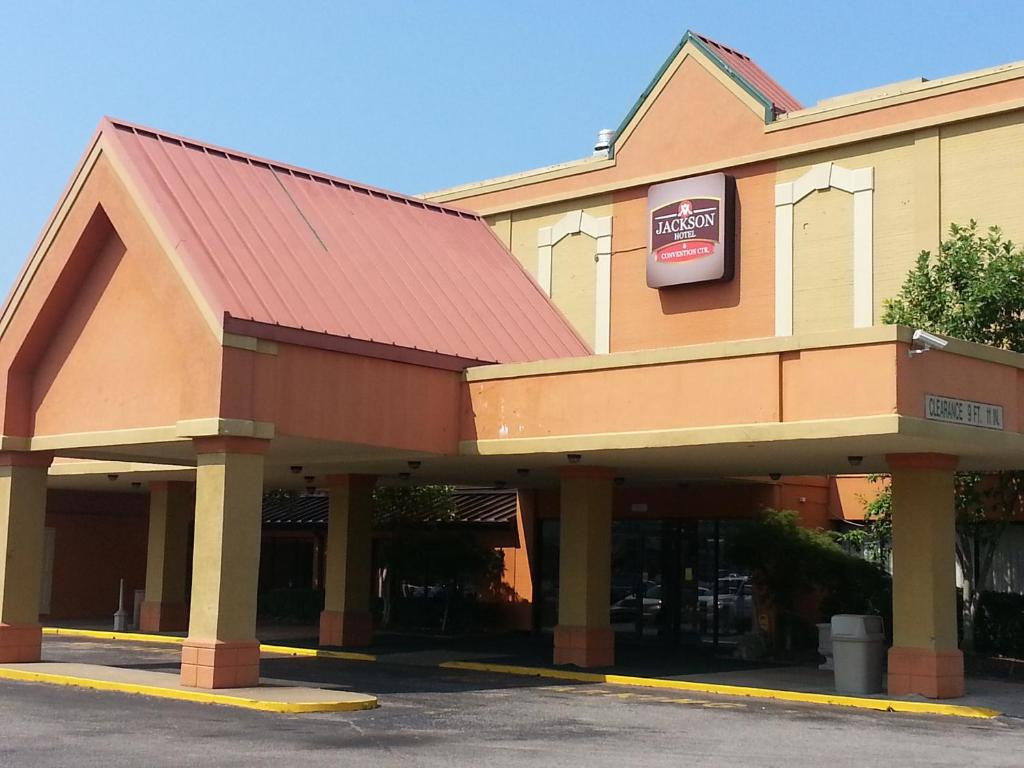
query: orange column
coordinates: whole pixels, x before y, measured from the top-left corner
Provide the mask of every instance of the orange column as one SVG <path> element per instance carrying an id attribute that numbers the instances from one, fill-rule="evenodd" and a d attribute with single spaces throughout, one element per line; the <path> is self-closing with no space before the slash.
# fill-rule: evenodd
<path id="1" fill-rule="evenodd" d="M 590 667 L 610 666 L 614 661 L 614 635 L 610 626 L 611 538 L 614 471 L 609 469 L 592 467 L 566 467 L 561 474 L 560 523 L 559 622 L 555 629 L 554 644 L 554 663 Z"/>
<path id="2" fill-rule="evenodd" d="M 939 454 L 900 454 L 887 456 L 891 473 L 892 491 L 893 625 L 894 644 L 889 653 L 888 690 L 892 695 L 917 694 L 932 698 L 950 698 L 964 695 L 964 666 L 962 653 L 959 649 L 956 608 L 954 472 L 958 457 Z"/>
<path id="3" fill-rule="evenodd" d="M 205 688 L 249 687 L 259 683 L 259 644 L 255 636 L 257 586 L 260 549 L 264 454 L 268 446 L 266 439 L 228 438 L 198 438 L 193 441 L 197 459 L 193 573 L 188 636 L 182 647 L 181 681 L 183 685 Z"/>
<path id="4" fill-rule="evenodd" d="M 41 653 L 41 629 L 38 623 L 42 567 L 47 471 L 52 459 L 50 454 L 0 452 L 0 663 L 30 662 L 39 661 Z"/>
<path id="5" fill-rule="evenodd" d="M 325 483 L 329 493 L 329 514 L 325 556 L 325 606 L 320 618 L 319 644 L 323 646 L 368 646 L 372 640 L 373 628 L 370 610 L 372 533 L 372 500 L 376 477 L 368 475 L 337 475 L 327 477 Z"/>

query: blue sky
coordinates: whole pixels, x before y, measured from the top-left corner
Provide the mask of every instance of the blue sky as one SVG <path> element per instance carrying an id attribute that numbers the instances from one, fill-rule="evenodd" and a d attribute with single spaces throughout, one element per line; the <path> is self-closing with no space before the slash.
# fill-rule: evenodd
<path id="1" fill-rule="evenodd" d="M 0 0 L 0 282 L 5 293 L 33 244 L 100 117 L 106 114 L 412 194 L 587 155 L 599 127 L 615 127 L 688 27 L 749 54 L 806 105 L 830 96 L 922 75 L 933 78 L 1024 59 L 1024 2 L 742 2 L 441 2 L 167 2 L 61 2 Z"/>

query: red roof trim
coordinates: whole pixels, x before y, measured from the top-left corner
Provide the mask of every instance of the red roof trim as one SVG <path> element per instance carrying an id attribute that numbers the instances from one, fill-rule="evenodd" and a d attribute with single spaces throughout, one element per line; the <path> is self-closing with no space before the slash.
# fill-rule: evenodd
<path id="1" fill-rule="evenodd" d="M 703 35 L 690 31 L 691 35 L 705 44 L 718 56 L 723 64 L 744 80 L 772 103 L 776 115 L 803 109 L 802 104 L 746 54 Z"/>
<path id="2" fill-rule="evenodd" d="M 443 370 L 463 371 L 470 367 L 493 364 L 497 362 L 465 358 L 440 352 L 419 349 L 290 327 L 237 318 L 225 314 L 223 325 L 225 332 L 271 341 L 404 363 Z"/>

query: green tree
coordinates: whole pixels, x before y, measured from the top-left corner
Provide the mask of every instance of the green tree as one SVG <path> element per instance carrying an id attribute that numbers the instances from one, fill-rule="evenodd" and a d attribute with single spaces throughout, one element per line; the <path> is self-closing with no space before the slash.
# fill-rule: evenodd
<path id="1" fill-rule="evenodd" d="M 948 238 L 942 242 L 937 255 L 923 250 L 897 296 L 884 302 L 883 322 L 921 328 L 946 336 L 1024 353 L 1024 250 L 1005 238 L 996 226 L 982 233 L 973 219 L 967 226 L 951 225 Z M 973 650 L 980 586 L 987 581 L 996 549 L 1011 518 L 1021 509 L 1024 474 L 1006 471 L 994 473 L 958 473 L 955 481 L 957 521 L 956 553 L 964 578 L 963 643 L 965 650 Z M 873 525 L 891 527 L 891 499 L 887 485 L 879 499 L 871 502 L 880 513 Z"/>
<path id="2" fill-rule="evenodd" d="M 858 496 L 858 500 L 864 505 L 863 526 L 839 535 L 837 539 L 844 547 L 858 551 L 864 558 L 883 566 L 887 565 L 891 548 L 892 525 L 891 520 L 891 495 L 888 491 L 888 475 L 872 474 L 868 476 L 869 482 L 881 485 L 879 492 L 869 498 L 864 496 Z"/>
<path id="3" fill-rule="evenodd" d="M 399 585 L 404 581 L 423 586 L 425 600 L 431 580 L 442 589 L 443 605 L 439 624 L 442 631 L 448 630 L 456 596 L 466 584 L 489 585 L 500 581 L 503 563 L 501 553 L 480 541 L 470 532 L 450 525 L 457 520 L 452 486 L 443 485 L 398 486 L 377 486 L 373 495 L 375 524 L 382 535 L 380 553 L 381 566 L 385 569 L 384 590 L 383 625 L 392 623 L 394 601 Z"/>

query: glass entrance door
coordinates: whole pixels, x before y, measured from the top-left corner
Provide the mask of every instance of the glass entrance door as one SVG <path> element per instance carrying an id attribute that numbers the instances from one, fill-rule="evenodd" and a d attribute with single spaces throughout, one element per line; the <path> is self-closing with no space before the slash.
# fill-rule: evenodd
<path id="1" fill-rule="evenodd" d="M 613 523 L 612 554 L 612 585 L 610 599 L 610 618 L 613 629 L 622 635 L 640 638 L 659 638 L 674 645 L 685 638 L 699 636 L 699 612 L 697 570 L 697 530 L 695 522 L 680 520 L 623 520 Z"/>
<path id="2" fill-rule="evenodd" d="M 664 586 L 663 539 L 660 521 L 625 520 L 613 522 L 612 539 L 610 614 L 611 626 L 617 633 L 642 637 L 656 636 L 663 619 L 662 613 Z"/>

